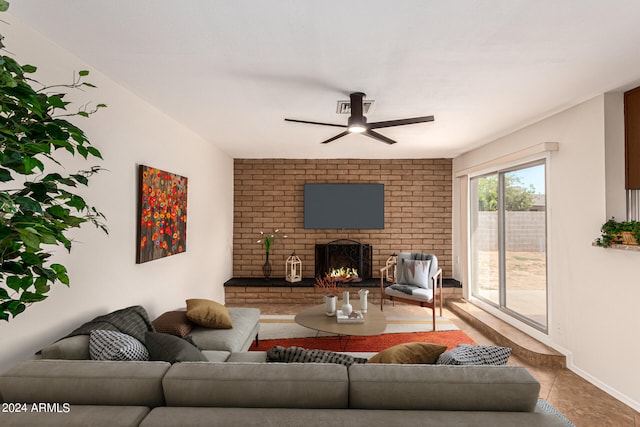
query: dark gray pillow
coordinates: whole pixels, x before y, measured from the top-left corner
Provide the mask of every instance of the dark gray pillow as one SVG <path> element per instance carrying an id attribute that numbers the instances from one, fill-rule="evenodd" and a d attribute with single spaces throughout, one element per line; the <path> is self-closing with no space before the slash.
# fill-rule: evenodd
<path id="1" fill-rule="evenodd" d="M 485 346 L 461 344 L 454 349 L 440 355 L 436 364 L 453 365 L 502 365 L 506 364 L 510 356 L 512 350 L 511 348 L 496 346 Z"/>
<path id="2" fill-rule="evenodd" d="M 193 361 L 209 361 L 199 349 L 184 339 L 173 335 L 163 333 L 151 332 L 146 332 L 145 337 L 146 345 L 149 352 L 149 360 L 156 361 L 165 361 L 171 363 Z"/>

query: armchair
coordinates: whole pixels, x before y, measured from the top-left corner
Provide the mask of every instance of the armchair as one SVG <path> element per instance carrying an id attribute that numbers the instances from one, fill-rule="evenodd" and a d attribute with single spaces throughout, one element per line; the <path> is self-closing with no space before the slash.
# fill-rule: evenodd
<path id="1" fill-rule="evenodd" d="M 395 262 L 390 262 L 380 270 L 381 311 L 386 299 L 430 308 L 432 309 L 433 330 L 436 330 L 436 298 L 440 298 L 440 316 L 442 316 L 443 299 L 442 282 L 442 271 L 438 266 L 437 256 L 431 254 L 402 252 L 397 255 Z"/>

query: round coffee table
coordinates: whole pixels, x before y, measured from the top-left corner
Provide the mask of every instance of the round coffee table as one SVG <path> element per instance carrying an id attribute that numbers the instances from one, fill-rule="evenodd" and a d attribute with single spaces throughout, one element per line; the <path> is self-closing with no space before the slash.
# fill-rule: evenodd
<path id="1" fill-rule="evenodd" d="M 295 322 L 300 325 L 318 331 L 330 333 L 342 336 L 372 336 L 382 334 L 386 328 L 386 318 L 384 314 L 377 305 L 373 304 L 369 305 L 367 313 L 363 313 L 364 323 L 338 323 L 335 316 L 330 317 L 325 314 L 326 308 L 326 304 L 320 304 L 303 310 L 295 316 Z"/>

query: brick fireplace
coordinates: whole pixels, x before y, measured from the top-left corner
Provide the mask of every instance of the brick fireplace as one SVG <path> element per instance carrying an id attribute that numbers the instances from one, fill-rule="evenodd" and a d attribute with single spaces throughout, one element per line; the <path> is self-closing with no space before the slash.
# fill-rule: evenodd
<path id="1" fill-rule="evenodd" d="M 371 245 L 371 276 L 379 278 L 379 270 L 391 254 L 401 251 L 431 252 L 437 255 L 445 277 L 452 277 L 452 237 L 452 159 L 235 159 L 234 164 L 234 196 L 233 277 L 261 277 L 265 254 L 262 246 L 257 243 L 260 231 L 268 232 L 275 228 L 281 230 L 271 249 L 270 259 L 273 269 L 272 278 L 283 277 L 286 258 L 294 251 L 302 259 L 304 278 L 315 277 L 315 245 L 326 243 L 339 239 L 350 239 Z M 385 191 L 385 212 L 384 229 L 368 230 L 304 229 L 304 183 L 383 183 Z M 288 235 L 287 239 L 280 238 L 284 234 Z"/>

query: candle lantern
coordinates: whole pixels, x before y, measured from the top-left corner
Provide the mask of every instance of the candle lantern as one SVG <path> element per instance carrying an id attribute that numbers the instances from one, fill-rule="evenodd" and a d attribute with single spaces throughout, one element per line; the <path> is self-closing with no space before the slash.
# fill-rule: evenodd
<path id="1" fill-rule="evenodd" d="M 302 263 L 299 257 L 295 254 L 295 250 L 286 260 L 285 269 L 286 273 L 285 276 L 285 280 L 292 283 L 296 282 L 300 282 L 302 279 Z"/>

